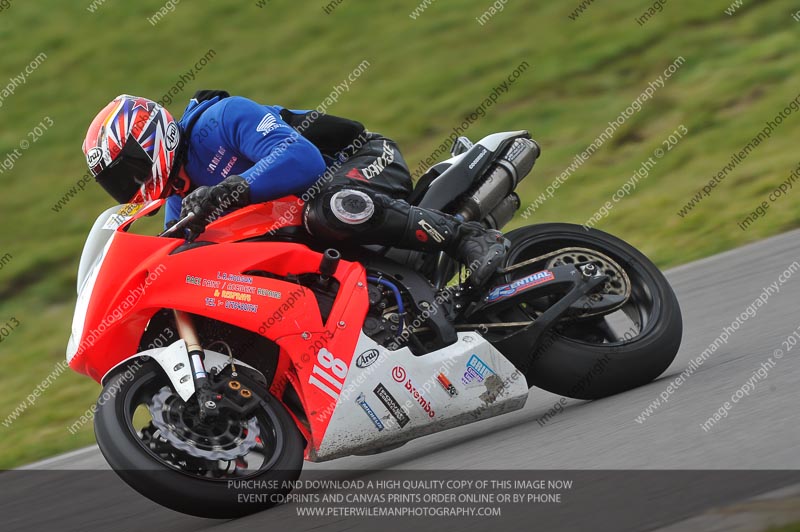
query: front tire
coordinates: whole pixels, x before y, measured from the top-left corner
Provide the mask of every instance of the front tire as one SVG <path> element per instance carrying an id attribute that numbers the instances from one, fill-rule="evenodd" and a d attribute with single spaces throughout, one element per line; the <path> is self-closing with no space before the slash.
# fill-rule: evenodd
<path id="1" fill-rule="evenodd" d="M 160 432 L 165 428 L 155 428 L 152 420 L 141 429 L 136 426 L 141 424 L 142 405 L 152 404 L 159 397 L 167 397 L 171 405 L 180 405 L 184 414 L 195 397 L 184 403 L 174 393 L 160 366 L 152 360 L 137 367 L 132 367 L 109 378 L 98 401 L 94 421 L 96 440 L 103 455 L 117 474 L 139 493 L 164 506 L 183 513 L 206 518 L 234 518 L 263 510 L 283 502 L 293 483 L 299 477 L 303 461 L 304 441 L 292 419 L 280 403 L 267 394 L 259 408 L 241 429 L 244 434 L 258 426 L 258 435 L 250 440 L 260 464 L 256 470 L 248 469 L 246 458 L 252 461 L 251 455 L 221 462 L 233 464 L 221 468 L 219 459 L 204 460 L 170 444 L 177 436 L 166 438 Z"/>
<path id="2" fill-rule="evenodd" d="M 504 267 L 563 248 L 574 247 L 595 250 L 612 259 L 626 272 L 631 285 L 629 301 L 619 312 L 622 319 L 637 323 L 631 332 L 611 334 L 609 322 L 613 316 L 602 316 L 558 324 L 546 335 L 536 352 L 525 354 L 530 363 L 525 376 L 529 385 L 539 387 L 556 394 L 579 399 L 596 399 L 619 393 L 648 383 L 655 379 L 671 364 L 678 352 L 682 335 L 682 321 L 678 301 L 666 278 L 652 262 L 640 252 L 622 240 L 602 231 L 564 223 L 547 223 L 515 229 L 505 236 L 512 242 Z M 504 316 L 505 320 L 522 320 L 533 318 L 520 306 Z M 525 273 L 506 274 L 503 282 L 511 282 Z M 542 270 L 546 264 L 538 264 L 523 272 Z"/>

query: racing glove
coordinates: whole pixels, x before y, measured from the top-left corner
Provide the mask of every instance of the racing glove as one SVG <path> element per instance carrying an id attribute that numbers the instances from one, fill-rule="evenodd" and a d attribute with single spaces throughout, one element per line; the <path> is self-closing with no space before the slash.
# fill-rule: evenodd
<path id="1" fill-rule="evenodd" d="M 194 218 L 185 226 L 189 233 L 187 239 L 191 242 L 204 231 L 207 225 L 227 212 L 246 206 L 250 204 L 250 186 L 245 179 L 237 175 L 231 175 L 215 186 L 201 186 L 186 196 L 182 201 L 180 217 L 183 218 L 190 213 L 194 213 Z"/>

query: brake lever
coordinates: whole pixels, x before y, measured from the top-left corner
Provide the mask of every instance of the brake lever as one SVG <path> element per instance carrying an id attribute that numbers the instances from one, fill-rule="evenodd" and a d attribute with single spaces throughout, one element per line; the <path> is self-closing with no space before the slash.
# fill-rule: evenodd
<path id="1" fill-rule="evenodd" d="M 183 218 L 176 223 L 159 234 L 158 237 L 162 237 L 170 235 L 175 232 L 186 227 L 186 226 L 195 216 L 194 212 L 190 212 Z"/>

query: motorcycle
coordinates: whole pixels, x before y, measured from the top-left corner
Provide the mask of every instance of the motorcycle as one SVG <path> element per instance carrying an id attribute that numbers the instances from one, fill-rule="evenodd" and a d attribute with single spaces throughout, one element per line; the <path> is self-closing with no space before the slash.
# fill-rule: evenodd
<path id="1" fill-rule="evenodd" d="M 306 460 L 315 462 L 392 450 L 415 438 L 521 409 L 532 386 L 577 399 L 598 399 L 648 383 L 660 375 L 677 355 L 683 327 L 678 302 L 665 277 L 644 255 L 625 242 L 601 231 L 564 223 L 542 223 L 509 231 L 510 251 L 492 279 L 481 287 L 469 284 L 469 268 L 446 257 L 384 247 L 343 244 L 334 250 L 310 239 L 301 224 L 302 199 L 289 197 L 243 208 L 218 218 L 194 241 L 177 238 L 187 218 L 162 235 L 137 234 L 131 229 L 162 206 L 164 201 L 113 207 L 99 216 L 86 241 L 78 272 L 78 297 L 67 352 L 69 367 L 103 384 L 93 421 L 100 452 L 120 477 L 141 494 L 168 508 L 201 517 L 228 518 L 259 511 L 286 500 Z M 408 201 L 501 229 L 521 205 L 514 190 L 532 169 L 541 150 L 525 130 L 492 134 L 474 144 L 462 136 L 454 145 L 451 158 L 433 166 L 419 181 Z M 419 227 L 428 237 L 436 238 L 435 228 Z"/>

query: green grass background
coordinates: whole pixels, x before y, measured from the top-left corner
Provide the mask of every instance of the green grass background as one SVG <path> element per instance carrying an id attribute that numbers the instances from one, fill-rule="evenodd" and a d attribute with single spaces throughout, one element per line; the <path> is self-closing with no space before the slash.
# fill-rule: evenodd
<path id="1" fill-rule="evenodd" d="M 797 227 L 797 191 L 771 206 L 766 217 L 744 233 L 736 224 L 798 165 L 799 115 L 792 116 L 685 219 L 676 211 L 789 101 L 800 92 L 799 24 L 790 17 L 800 6 L 791 1 L 749 1 L 733 16 L 725 15 L 726 1 L 668 1 L 663 11 L 642 27 L 635 22 L 649 3 L 629 0 L 594 2 L 575 22 L 567 17 L 579 2 L 527 2 L 512 0 L 483 27 L 475 19 L 491 6 L 487 0 L 436 0 L 416 21 L 408 17 L 417 2 L 345 0 L 328 16 L 323 10 L 324 1 L 271 0 L 261 9 L 254 2 L 182 2 L 154 28 L 147 20 L 164 4 L 159 0 L 132 2 L 108 0 L 91 14 L 88 0 L 70 2 L 13 0 L 0 14 L 0 88 L 41 51 L 49 57 L 0 108 L 0 160 L 47 115 L 56 123 L 9 170 L 0 175 L 0 254 L 11 253 L 14 259 L 0 271 L 0 325 L 13 315 L 22 325 L 0 344 L 0 422 L 63 359 L 75 296 L 75 276 L 83 240 L 96 215 L 112 203 L 94 184 L 56 214 L 50 207 L 86 172 L 80 145 L 92 116 L 113 97 L 124 92 L 158 99 L 211 47 L 217 54 L 171 107 L 176 116 L 196 88 L 223 88 L 261 101 L 299 108 L 315 107 L 365 58 L 372 65 L 329 112 L 355 118 L 398 141 L 412 167 L 425 157 L 523 60 L 531 67 L 468 132 L 473 139 L 498 130 L 529 129 L 544 151 L 532 174 L 519 189 L 525 206 L 655 78 L 679 55 L 687 60 L 677 73 L 529 221 L 586 221 L 681 123 L 691 131 L 597 227 L 626 239 L 666 268 Z M 90 424 L 73 436 L 66 429 L 94 401 L 100 389 L 93 381 L 67 371 L 9 429 L 0 425 L 0 469 L 94 442 Z"/>

